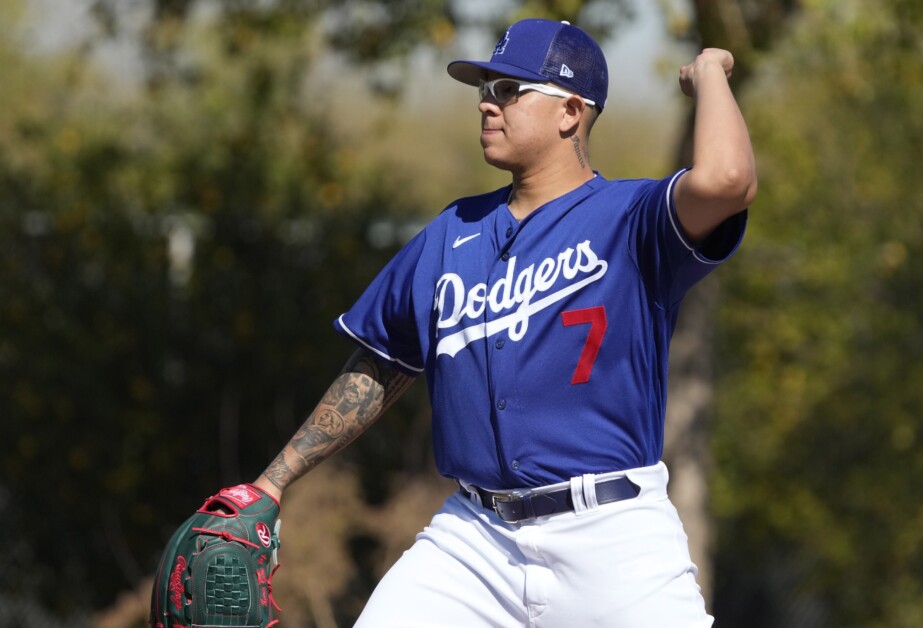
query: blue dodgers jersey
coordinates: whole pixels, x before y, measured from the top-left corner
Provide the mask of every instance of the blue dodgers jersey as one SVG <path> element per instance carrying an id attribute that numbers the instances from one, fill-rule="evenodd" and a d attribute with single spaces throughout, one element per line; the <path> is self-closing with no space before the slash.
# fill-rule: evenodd
<path id="1" fill-rule="evenodd" d="M 335 322 L 336 329 L 411 375 L 425 372 L 433 411 L 433 441 L 436 464 L 442 474 L 494 489 L 541 486 L 586 473 L 600 473 L 656 464 L 662 453 L 667 384 L 668 347 L 681 301 L 687 290 L 733 253 L 744 234 L 746 211 L 728 219 L 697 247 L 686 241 L 672 204 L 672 187 L 682 171 L 664 180 L 605 180 L 600 176 L 535 211 L 519 224 L 506 205 L 511 187 L 459 200 L 449 206 L 391 260 L 349 311 Z"/>

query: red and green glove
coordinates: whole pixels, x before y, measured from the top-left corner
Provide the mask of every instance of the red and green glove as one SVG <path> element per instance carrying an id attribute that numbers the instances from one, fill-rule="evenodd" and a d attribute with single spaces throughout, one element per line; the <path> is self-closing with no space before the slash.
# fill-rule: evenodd
<path id="1" fill-rule="evenodd" d="M 202 507 L 177 529 L 167 545 L 155 578 L 152 594 L 150 623 L 153 628 L 255 627 L 266 628 L 278 624 L 278 619 L 273 619 L 273 611 L 280 611 L 273 598 L 271 580 L 278 565 L 277 552 L 279 545 L 280 505 L 273 497 L 251 484 L 241 484 L 221 491 L 207 500 Z"/>

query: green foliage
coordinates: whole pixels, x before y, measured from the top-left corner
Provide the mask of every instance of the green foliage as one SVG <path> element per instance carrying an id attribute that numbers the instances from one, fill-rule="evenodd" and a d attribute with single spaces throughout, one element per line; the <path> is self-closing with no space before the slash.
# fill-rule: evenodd
<path id="1" fill-rule="evenodd" d="M 255 477 L 295 429 L 295 422 L 338 370 L 350 347 L 331 331 L 330 323 L 394 250 L 368 247 L 365 237 L 369 223 L 408 195 L 396 193 L 401 175 L 359 168 L 352 153 L 329 136 L 328 125 L 303 106 L 303 66 L 312 62 L 306 21 L 299 37 L 244 37 L 231 47 L 240 24 L 188 22 L 174 37 L 184 54 L 182 72 L 162 74 L 141 94 L 125 93 L 81 63 L 22 57 L 4 67 L 7 104 L 0 113 L 0 392 L 3 489 L 10 492 L 3 523 L 13 548 L 4 561 L 3 589 L 42 596 L 64 616 L 82 603 L 101 604 L 152 568 L 168 529 L 219 486 Z M 45 577 L 20 580 L 27 568 L 20 561 L 48 566 L 69 582 L 66 588 Z"/>
<path id="2" fill-rule="evenodd" d="M 923 252 L 923 206 L 917 188 L 917 171 L 923 155 L 923 67 L 919 62 L 923 18 L 917 2 L 898 0 L 876 3 L 817 0 L 806 4 L 790 35 L 759 65 L 745 105 L 758 155 L 761 188 L 744 249 L 723 275 L 721 375 L 714 445 L 719 468 L 712 498 L 721 521 L 719 571 L 727 580 L 718 587 L 729 597 L 750 599 L 752 610 L 765 603 L 765 612 L 746 616 L 752 626 L 801 625 L 794 609 L 807 603 L 824 626 L 918 626 L 923 616 L 923 498 L 919 419 L 923 404 L 923 367 L 917 357 L 923 347 L 923 270 L 914 260 Z M 765 570 L 747 579 L 739 574 Z"/>

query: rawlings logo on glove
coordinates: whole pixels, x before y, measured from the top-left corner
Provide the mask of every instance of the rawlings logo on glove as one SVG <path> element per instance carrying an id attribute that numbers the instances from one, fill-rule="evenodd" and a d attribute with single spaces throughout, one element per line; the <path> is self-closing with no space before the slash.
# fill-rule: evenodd
<path id="1" fill-rule="evenodd" d="M 277 553 L 279 545 L 279 504 L 274 498 L 250 483 L 224 489 L 212 497 L 175 532 L 167 545 L 157 572 L 152 593 L 150 624 L 155 628 L 205 628 L 213 626 L 267 628 L 278 624 L 278 620 L 272 618 L 273 610 L 280 611 L 273 598 L 271 580 L 278 566 Z"/>

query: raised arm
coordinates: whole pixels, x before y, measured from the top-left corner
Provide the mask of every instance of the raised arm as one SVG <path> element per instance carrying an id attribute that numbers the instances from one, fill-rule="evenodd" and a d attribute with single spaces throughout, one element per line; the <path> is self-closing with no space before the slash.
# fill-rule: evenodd
<path id="1" fill-rule="evenodd" d="M 254 484 L 279 499 L 285 488 L 330 456 L 345 447 L 366 430 L 408 389 L 415 379 L 391 368 L 364 349 L 359 349 L 349 359 L 339 375 L 302 426 Z"/>
<path id="2" fill-rule="evenodd" d="M 726 50 L 709 48 L 702 51 L 693 62 L 680 69 L 680 83 L 683 93 L 695 99 L 694 141 L 692 169 L 686 172 L 677 183 L 674 195 L 676 210 L 687 236 L 694 241 L 700 241 L 728 217 L 747 208 L 755 197 L 757 188 L 755 161 L 747 127 L 728 83 L 734 64 L 733 56 Z"/>

